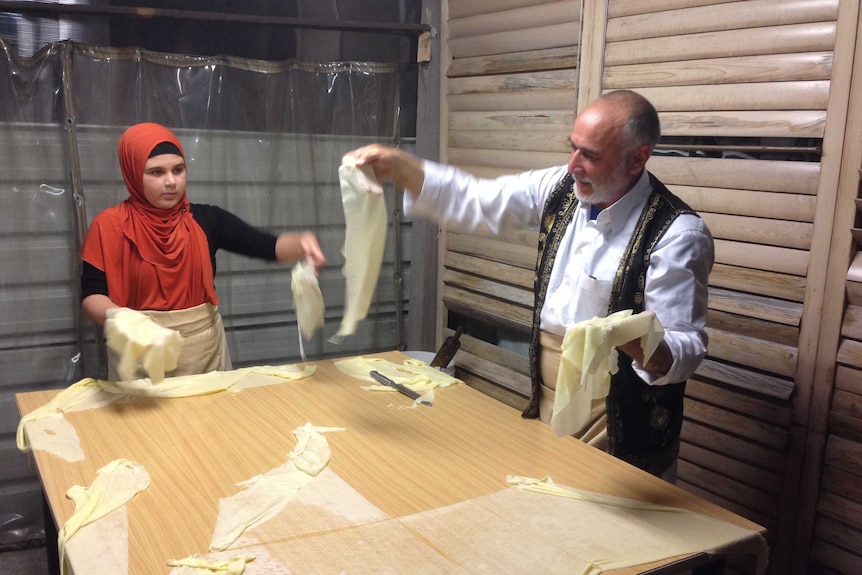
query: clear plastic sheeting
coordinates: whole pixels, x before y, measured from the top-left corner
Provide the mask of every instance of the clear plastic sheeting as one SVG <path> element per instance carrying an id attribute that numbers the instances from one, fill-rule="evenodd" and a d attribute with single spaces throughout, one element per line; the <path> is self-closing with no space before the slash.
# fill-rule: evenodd
<path id="1" fill-rule="evenodd" d="M 348 62 L 316 63 L 207 58 L 93 47 L 67 42 L 48 45 L 31 58 L 19 58 L 0 39 L 0 319 L 0 438 L 0 547 L 21 546 L 43 537 L 39 485 L 31 458 L 18 452 L 12 439 L 19 417 L 13 394 L 30 390 L 66 387 L 84 376 L 106 377 L 100 332 L 79 312 L 80 243 L 93 216 L 128 197 L 117 162 L 117 139 L 129 125 L 147 120 L 164 124 L 175 132 L 184 146 L 188 168 L 188 196 L 193 203 L 217 204 L 258 227 L 277 233 L 309 229 L 316 233 L 329 262 L 318 278 L 326 306 L 325 324 L 304 347 L 308 359 L 369 353 L 401 346 L 404 303 L 399 287 L 410 267 L 401 260 L 402 243 L 409 242 L 410 227 L 398 219 L 396 192 L 389 186 L 385 191 L 390 220 L 383 268 L 368 318 L 340 346 L 326 342 L 336 331 L 344 311 L 343 245 L 345 228 L 337 171 L 343 153 L 370 142 L 397 143 L 401 73 L 396 65 Z M 277 365 L 300 361 L 300 349 L 290 286 L 290 267 L 219 252 L 216 285 L 234 366 Z"/>

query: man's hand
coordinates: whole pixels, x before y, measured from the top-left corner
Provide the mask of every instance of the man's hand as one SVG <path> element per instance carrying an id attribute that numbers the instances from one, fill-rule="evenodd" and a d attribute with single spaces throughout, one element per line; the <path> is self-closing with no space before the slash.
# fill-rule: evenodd
<path id="1" fill-rule="evenodd" d="M 355 159 L 357 166 L 370 166 L 373 170 L 378 181 L 392 181 L 396 185 L 416 195 L 420 194 L 424 179 L 424 170 L 420 159 L 400 149 L 373 144 L 352 151 L 347 154 Z"/>

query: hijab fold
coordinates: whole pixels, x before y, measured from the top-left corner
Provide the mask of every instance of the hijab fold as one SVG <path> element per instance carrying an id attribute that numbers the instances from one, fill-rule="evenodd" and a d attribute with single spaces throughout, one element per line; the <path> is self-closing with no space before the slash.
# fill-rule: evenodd
<path id="1" fill-rule="evenodd" d="M 85 261 L 105 272 L 108 286 L 108 297 L 119 306 L 142 310 L 165 310 L 187 309 L 207 302 L 217 305 L 212 267 L 206 235 L 191 214 L 189 201 L 186 193 L 172 209 L 162 209 L 151 205 L 144 194 L 143 181 L 144 169 L 153 149 L 163 142 L 173 143 L 184 157 L 180 142 L 170 130 L 156 123 L 142 123 L 130 127 L 119 140 L 118 152 L 121 171 L 130 197 L 118 205 L 104 211 L 95 218 L 84 241 L 82 256 Z"/>

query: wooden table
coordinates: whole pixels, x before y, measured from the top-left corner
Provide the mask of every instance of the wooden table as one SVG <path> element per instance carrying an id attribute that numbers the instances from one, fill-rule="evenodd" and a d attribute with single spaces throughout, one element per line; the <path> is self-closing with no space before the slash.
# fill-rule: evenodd
<path id="1" fill-rule="evenodd" d="M 219 510 L 219 500 L 237 493 L 236 484 L 282 465 L 297 442 L 291 431 L 309 422 L 316 426 L 344 427 L 346 431 L 326 433 L 333 454 L 326 472 L 342 480 L 358 495 L 389 518 L 401 519 L 507 490 L 506 476 L 551 477 L 557 484 L 696 511 L 759 533 L 764 528 L 658 479 L 570 437 L 557 438 L 546 424 L 521 418 L 519 412 L 461 383 L 438 391 L 433 407 L 398 409 L 412 402 L 401 394 L 363 390 L 365 383 L 340 373 L 331 361 L 316 362 L 318 373 L 307 379 L 229 393 L 178 399 L 142 399 L 64 415 L 78 434 L 87 459 L 71 463 L 39 450 L 33 452 L 54 521 L 62 526 L 75 509 L 65 494 L 71 485 L 90 485 L 100 467 L 120 457 L 143 464 L 153 480 L 149 488 L 127 503 L 129 572 L 138 575 L 170 573 L 165 561 L 207 551 Z M 340 567 L 377 562 L 360 572 L 400 571 L 390 562 L 401 556 L 426 572 L 464 572 L 451 557 L 437 565 L 428 558 L 437 552 L 408 533 L 374 532 L 375 528 L 400 521 L 361 526 L 345 524 L 344 514 L 328 513 L 322 503 L 304 503 L 290 513 L 292 501 L 283 513 L 260 529 L 273 556 L 297 557 L 297 549 L 316 549 L 330 565 L 339 563 L 333 554 L 347 554 Z M 695 554 L 619 570 L 612 573 L 674 572 L 706 564 L 715 557 Z M 17 394 L 18 408 L 23 415 L 48 402 L 56 391 Z M 398 352 L 386 352 L 380 356 L 399 364 L 406 357 Z M 291 573 L 305 572 L 291 564 Z M 524 557 L 535 551 L 525 547 Z"/>

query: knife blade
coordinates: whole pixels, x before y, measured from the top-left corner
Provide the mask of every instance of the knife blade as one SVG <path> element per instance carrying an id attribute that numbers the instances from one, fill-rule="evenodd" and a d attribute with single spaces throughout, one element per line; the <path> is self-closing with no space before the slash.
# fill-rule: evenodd
<path id="1" fill-rule="evenodd" d="M 391 387 L 395 389 L 404 395 L 414 400 L 419 399 L 422 397 L 419 393 L 409 388 L 402 384 L 398 383 L 375 370 L 370 371 L 370 376 L 381 384 Z M 425 401 L 420 401 L 421 404 L 431 406 L 432 404 Z"/>

